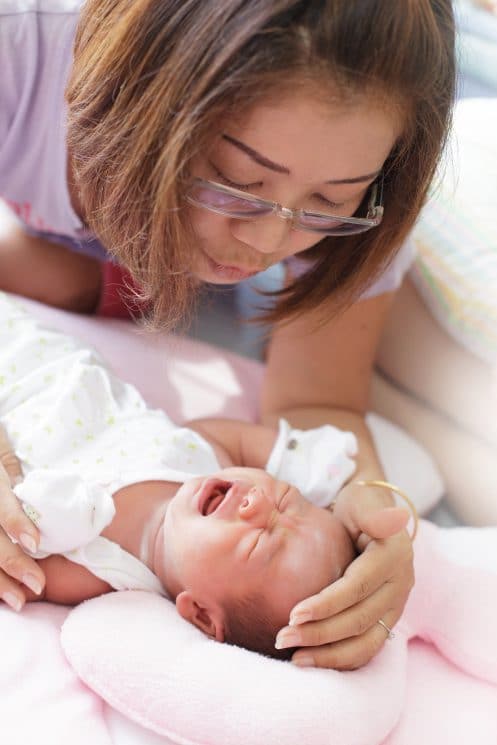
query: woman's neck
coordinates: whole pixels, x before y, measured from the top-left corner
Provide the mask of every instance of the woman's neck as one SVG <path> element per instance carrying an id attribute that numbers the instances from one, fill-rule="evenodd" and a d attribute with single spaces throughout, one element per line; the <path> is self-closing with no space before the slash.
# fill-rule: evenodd
<path id="1" fill-rule="evenodd" d="M 134 484 L 119 489 L 113 496 L 116 512 L 111 524 L 106 527 L 102 535 L 117 544 L 140 560 L 154 571 L 154 551 L 157 535 L 162 523 L 169 504 L 179 487 L 177 483 L 161 481 L 148 481 Z"/>

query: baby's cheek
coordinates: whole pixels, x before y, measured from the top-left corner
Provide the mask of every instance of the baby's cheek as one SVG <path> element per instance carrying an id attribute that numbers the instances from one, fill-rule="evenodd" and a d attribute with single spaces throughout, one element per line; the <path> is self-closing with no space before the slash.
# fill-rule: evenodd
<path id="1" fill-rule="evenodd" d="M 224 557 L 222 534 L 208 517 L 204 517 L 199 519 L 196 524 L 188 533 L 187 542 L 188 540 L 188 558 L 200 568 L 204 565 L 209 569 L 219 563 Z"/>

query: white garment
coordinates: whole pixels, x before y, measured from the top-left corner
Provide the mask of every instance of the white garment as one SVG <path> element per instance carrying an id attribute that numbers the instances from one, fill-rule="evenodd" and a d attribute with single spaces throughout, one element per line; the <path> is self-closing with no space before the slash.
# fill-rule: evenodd
<path id="1" fill-rule="evenodd" d="M 149 410 L 136 389 L 118 379 L 105 368 L 97 355 L 70 337 L 44 328 L 23 310 L 19 303 L 0 292 L 0 419 L 21 462 L 26 479 L 15 489 L 28 515 L 34 518 L 42 534 L 39 558 L 57 552 L 84 566 L 117 589 L 162 589 L 156 577 L 137 559 L 99 535 L 114 516 L 113 493 L 126 485 L 148 480 L 161 480 L 181 483 L 195 475 L 218 472 L 219 465 L 210 445 L 197 433 L 185 428 L 179 428 L 161 411 Z"/>
<path id="2" fill-rule="evenodd" d="M 165 592 L 154 574 L 135 557 L 99 535 L 114 517 L 113 493 L 129 484 L 153 480 L 181 483 L 195 476 L 214 474 L 221 468 L 210 445 L 197 432 L 176 426 L 163 411 L 149 409 L 136 389 L 120 380 L 104 367 L 98 356 L 72 338 L 44 328 L 7 295 L 0 292 L 0 419 L 21 462 L 26 479 L 14 489 L 27 513 L 41 530 L 40 558 L 56 552 L 84 566 L 117 589 L 139 589 Z M 292 429 L 282 420 L 278 437 L 267 464 L 269 472 L 296 485 L 310 499 L 321 505 L 329 503 L 356 467 L 351 457 L 358 450 L 354 435 L 327 426 L 306 432 Z"/>
<path id="3" fill-rule="evenodd" d="M 308 500 L 321 507 L 327 507 L 356 469 L 356 464 L 352 457 L 358 453 L 357 440 L 353 433 L 340 430 L 330 425 L 326 425 L 309 430 L 292 429 L 286 420 L 280 420 L 279 434 L 265 468 L 270 474 L 295 486 Z"/>

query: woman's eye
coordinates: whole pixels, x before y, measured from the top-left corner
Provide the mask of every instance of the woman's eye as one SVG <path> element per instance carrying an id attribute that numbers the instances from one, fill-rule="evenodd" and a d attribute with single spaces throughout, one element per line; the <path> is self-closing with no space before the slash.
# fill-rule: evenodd
<path id="1" fill-rule="evenodd" d="M 327 207 L 333 209 L 339 209 L 343 207 L 344 207 L 344 203 L 338 203 L 331 201 L 327 199 L 323 196 L 319 194 L 315 194 L 314 197 L 323 204 Z"/>
<path id="2" fill-rule="evenodd" d="M 260 182 L 245 184 L 241 184 L 230 179 L 221 172 L 218 168 L 211 164 L 211 168 L 212 167 L 218 179 L 227 185 L 233 188 L 240 190 L 247 190 L 261 185 Z"/>

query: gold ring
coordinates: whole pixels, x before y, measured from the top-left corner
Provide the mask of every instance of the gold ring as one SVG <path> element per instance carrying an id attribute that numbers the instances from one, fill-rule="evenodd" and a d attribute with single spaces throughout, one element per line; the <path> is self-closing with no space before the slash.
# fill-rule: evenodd
<path id="1" fill-rule="evenodd" d="M 395 638 L 395 634 L 392 631 L 382 619 L 380 619 L 376 622 L 379 624 L 384 628 L 387 633 L 387 639 L 391 640 Z"/>

